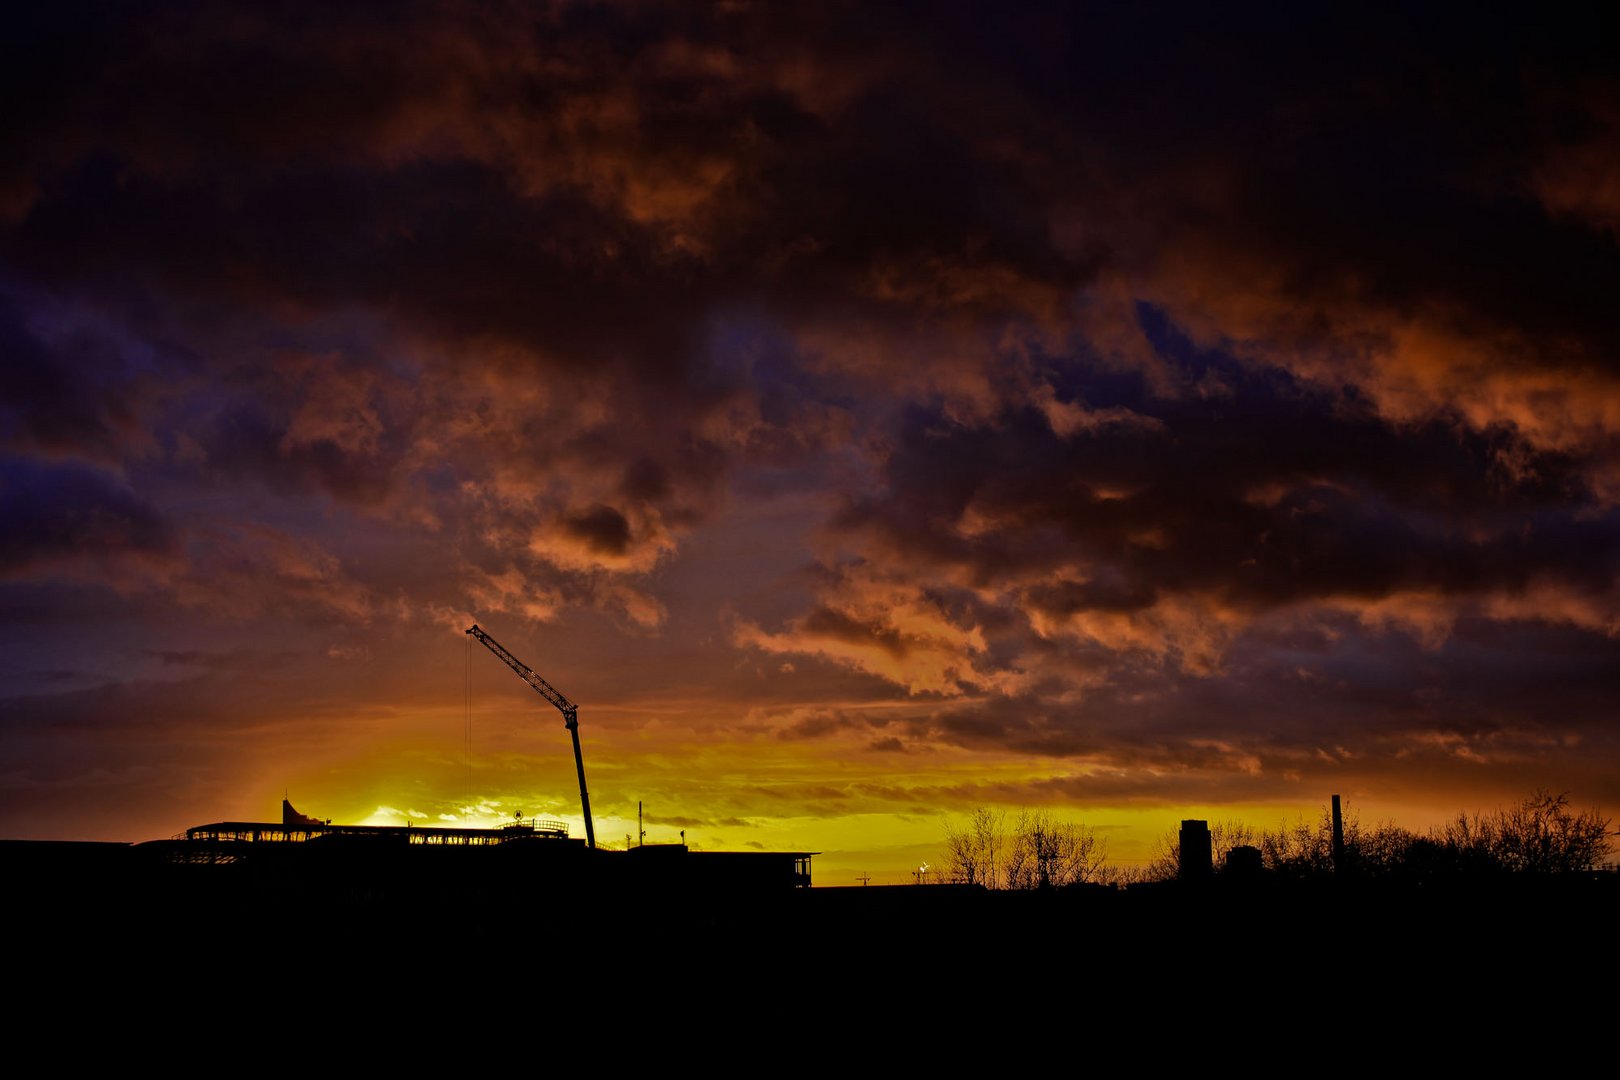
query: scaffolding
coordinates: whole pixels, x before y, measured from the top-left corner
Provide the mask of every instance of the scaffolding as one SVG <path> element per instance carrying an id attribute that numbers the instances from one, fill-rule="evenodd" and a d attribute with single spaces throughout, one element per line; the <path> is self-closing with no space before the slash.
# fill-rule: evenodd
<path id="1" fill-rule="evenodd" d="M 365 826 L 314 824 L 291 825 L 256 822 L 219 822 L 186 829 L 185 838 L 190 842 L 295 844 L 340 837 L 412 845 L 443 846 L 490 846 L 521 839 L 567 840 L 569 829 L 565 822 L 543 819 L 527 819 L 519 823 L 510 823 L 496 828 L 478 829 L 405 826 Z"/>

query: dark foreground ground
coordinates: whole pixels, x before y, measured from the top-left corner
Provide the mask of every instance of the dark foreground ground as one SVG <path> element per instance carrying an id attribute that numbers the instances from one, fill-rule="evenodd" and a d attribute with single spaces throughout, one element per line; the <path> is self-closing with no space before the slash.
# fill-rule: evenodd
<path id="1" fill-rule="evenodd" d="M 1464 1061 L 1549 1072 L 1614 1058 L 1620 876 L 1388 886 L 1350 882 L 1213 881 L 1204 886 L 1007 893 L 950 886 L 720 890 L 648 879 L 562 880 L 513 865 L 352 861 L 305 870 L 145 863 L 123 845 L 2 845 L 9 982 L 22 996 L 10 1010 L 11 1031 L 75 1045 L 79 1008 L 101 1028 L 229 1042 L 233 1032 L 280 1030 L 299 1040 L 317 1028 L 349 1046 L 361 1031 L 379 1035 L 369 1053 L 432 1052 L 509 1025 L 543 1041 L 583 1039 L 633 1057 L 702 1052 L 750 1072 L 778 1050 L 831 1071 L 844 1050 L 900 1065 L 911 1051 L 949 1073 L 970 1062 L 996 1073 L 1138 1066 L 1164 1061 L 1269 1061 L 1268 1072 L 1353 1071 L 1346 1064 L 1406 1053 L 1452 1072 Z"/>

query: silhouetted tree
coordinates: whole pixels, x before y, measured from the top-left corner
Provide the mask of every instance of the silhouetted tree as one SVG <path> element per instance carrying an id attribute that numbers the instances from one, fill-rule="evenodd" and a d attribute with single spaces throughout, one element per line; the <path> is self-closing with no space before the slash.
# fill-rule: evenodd
<path id="1" fill-rule="evenodd" d="M 1324 806 L 1314 824 L 1299 818 L 1294 824 L 1282 823 L 1277 830 L 1262 832 L 1259 843 L 1264 867 L 1281 876 L 1301 879 L 1338 873 L 1381 878 L 1400 871 L 1405 864 L 1412 846 L 1419 838 L 1389 821 L 1369 827 L 1363 826 L 1357 812 L 1347 804 L 1343 808 L 1344 866 L 1334 865 L 1332 815 L 1329 806 Z"/>
<path id="2" fill-rule="evenodd" d="M 1216 872 L 1222 871 L 1228 851 L 1245 844 L 1260 848 L 1263 868 L 1276 877 L 1300 880 L 1333 875 L 1378 879 L 1422 880 L 1455 875 L 1521 874 L 1544 875 L 1590 871 L 1603 865 L 1611 853 L 1610 821 L 1596 810 L 1572 811 L 1566 794 L 1538 790 L 1514 805 L 1487 813 L 1463 814 L 1423 838 L 1390 822 L 1365 827 L 1352 807 L 1343 807 L 1344 860 L 1335 867 L 1331 809 L 1324 805 L 1314 822 L 1302 818 L 1259 833 L 1251 825 L 1232 819 L 1213 823 L 1210 829 Z M 1016 889 L 1104 880 L 1120 883 L 1173 880 L 1179 875 L 1180 845 L 1175 831 L 1160 836 L 1149 864 L 1139 869 L 1107 867 L 1103 847 L 1089 827 L 1054 819 L 1048 811 L 1021 811 L 1010 833 L 1005 832 L 1003 815 L 980 809 L 963 830 L 947 830 L 947 879 Z"/>
<path id="3" fill-rule="evenodd" d="M 1369 828 L 1363 828 L 1357 819 L 1353 845 L 1347 831 L 1346 856 L 1350 871 L 1370 877 L 1387 877 L 1403 873 L 1410 862 L 1413 846 L 1421 839 L 1415 834 L 1389 821 L 1383 822 Z"/>
<path id="4" fill-rule="evenodd" d="M 1389 822 L 1366 828 L 1348 807 L 1344 815 L 1345 864 L 1337 871 L 1369 878 L 1427 878 L 1444 875 L 1517 874 L 1554 874 L 1592 870 L 1602 865 L 1609 852 L 1609 821 L 1594 809 L 1578 813 L 1570 809 L 1567 795 L 1538 790 L 1516 804 L 1487 813 L 1463 814 L 1423 838 Z M 1301 820 L 1262 834 L 1260 844 L 1265 868 L 1283 877 L 1306 878 L 1334 873 L 1331 813 L 1326 807 L 1314 824 Z"/>
<path id="5" fill-rule="evenodd" d="M 997 871 L 1006 841 L 1004 813 L 982 807 L 974 810 L 963 830 L 947 825 L 946 840 L 946 864 L 941 873 L 944 880 L 965 884 L 978 884 L 994 889 L 999 883 Z"/>
<path id="6" fill-rule="evenodd" d="M 1285 821 L 1277 829 L 1263 831 L 1260 840 L 1263 864 L 1267 870 L 1285 877 L 1305 878 L 1328 874 L 1332 871 L 1332 831 L 1331 816 L 1326 815 L 1315 823 L 1307 823 L 1302 817 L 1291 824 Z M 1357 822 L 1346 813 L 1345 830 L 1345 846 L 1347 851 L 1352 849 Z"/>
<path id="7" fill-rule="evenodd" d="M 1096 880 L 1105 865 L 1105 845 L 1090 827 L 1068 821 L 1057 820 L 1047 810 L 1020 810 L 1008 843 L 1002 878 L 1007 888 L 1016 889 L 1072 885 Z"/>
<path id="8" fill-rule="evenodd" d="M 1555 794 L 1539 789 L 1514 806 L 1484 814 L 1459 814 L 1455 820 L 1432 832 L 1430 839 L 1440 849 L 1429 857 L 1439 856 L 1450 870 L 1460 871 L 1535 874 L 1558 874 L 1593 870 L 1602 865 L 1610 852 L 1609 821 L 1593 809 L 1577 813 L 1570 809 L 1567 793 Z"/>

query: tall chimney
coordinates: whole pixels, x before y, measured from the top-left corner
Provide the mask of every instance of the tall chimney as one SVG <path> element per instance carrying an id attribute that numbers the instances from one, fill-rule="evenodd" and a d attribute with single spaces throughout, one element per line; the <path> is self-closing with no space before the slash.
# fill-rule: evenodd
<path id="1" fill-rule="evenodd" d="M 1344 873 L 1344 842 L 1340 795 L 1335 793 L 1332 797 L 1333 851 L 1333 868 L 1336 875 Z"/>

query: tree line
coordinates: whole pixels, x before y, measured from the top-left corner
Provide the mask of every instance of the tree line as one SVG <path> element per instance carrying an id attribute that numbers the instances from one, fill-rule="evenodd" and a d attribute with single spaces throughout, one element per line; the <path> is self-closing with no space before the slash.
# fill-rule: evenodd
<path id="1" fill-rule="evenodd" d="M 1209 823 L 1216 875 L 1222 872 L 1229 852 L 1241 847 L 1257 848 L 1264 872 L 1284 880 L 1308 880 L 1337 874 L 1384 880 L 1423 880 L 1461 876 L 1562 875 L 1602 868 L 1611 851 L 1610 821 L 1596 810 L 1574 811 L 1566 794 L 1538 790 L 1513 805 L 1487 812 L 1465 813 L 1421 835 L 1390 822 L 1364 826 L 1353 811 L 1343 815 L 1343 858 L 1336 865 L 1331 813 L 1325 806 L 1316 821 L 1285 822 L 1268 831 L 1234 819 Z M 979 807 L 963 824 L 946 827 L 944 865 L 938 880 L 997 889 L 1024 889 L 1094 883 L 1117 884 L 1174 880 L 1181 874 L 1179 833 L 1161 836 L 1146 866 L 1116 867 L 1107 861 L 1105 845 L 1091 826 L 1057 817 L 1049 810 L 1020 810 L 1009 824 L 1006 812 Z"/>
<path id="2" fill-rule="evenodd" d="M 964 829 L 947 826 L 945 881 L 994 888 L 1019 889 L 1072 885 L 1099 880 L 1106 865 L 1105 845 L 1089 826 L 1057 818 L 1048 810 L 1021 810 L 1009 828 L 1004 812 L 982 807 L 972 812 Z"/>

